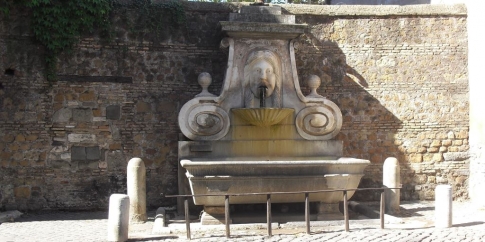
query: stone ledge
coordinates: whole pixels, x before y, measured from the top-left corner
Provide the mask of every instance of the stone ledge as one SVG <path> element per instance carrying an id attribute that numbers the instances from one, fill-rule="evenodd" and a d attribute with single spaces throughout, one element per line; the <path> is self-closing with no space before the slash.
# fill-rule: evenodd
<path id="1" fill-rule="evenodd" d="M 409 5 L 405 6 L 393 5 L 307 5 L 285 4 L 280 6 L 282 6 L 284 14 L 305 15 L 337 16 L 467 16 L 467 10 L 465 4 L 443 5 Z"/>
<path id="2" fill-rule="evenodd" d="M 465 4 L 451 4 L 447 5 L 443 4 L 434 4 L 430 5 L 426 4 L 418 5 L 408 5 L 404 6 L 396 5 L 317 5 L 295 4 L 286 4 L 276 5 L 270 4 L 270 6 L 281 6 L 283 14 L 306 15 L 337 16 L 467 16 L 467 9 Z M 249 3 L 222 3 L 184 2 L 187 11 L 233 12 L 237 12 L 240 7 L 249 5 Z"/>

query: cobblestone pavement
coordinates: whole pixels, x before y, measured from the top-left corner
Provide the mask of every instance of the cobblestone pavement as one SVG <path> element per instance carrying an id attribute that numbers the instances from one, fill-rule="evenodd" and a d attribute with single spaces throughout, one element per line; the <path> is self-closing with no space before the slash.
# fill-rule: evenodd
<path id="1" fill-rule="evenodd" d="M 397 217 L 388 217 L 386 221 L 386 229 L 380 230 L 378 219 L 364 219 L 350 220 L 350 232 L 344 232 L 344 221 L 320 221 L 311 223 L 311 235 L 305 234 L 304 222 L 295 222 L 277 225 L 273 225 L 273 237 L 267 238 L 265 225 L 260 224 L 246 225 L 231 225 L 231 238 L 226 240 L 224 226 L 201 226 L 197 223 L 191 223 L 192 241 L 276 241 L 280 242 L 291 241 L 357 241 L 361 242 L 374 241 L 485 241 L 485 209 L 474 209 L 470 203 L 453 202 L 453 228 L 439 229 L 434 228 L 434 206 L 432 202 L 418 202 L 401 204 L 401 214 Z M 19 218 L 16 222 L 0 224 L 0 241 L 105 241 L 107 234 L 107 212 L 43 212 L 34 214 L 27 214 Z M 169 227 L 172 232 L 171 234 L 155 235 L 151 233 L 153 219 L 146 223 L 130 226 L 130 241 L 186 241 L 185 224 L 181 223 L 171 223 Z"/>

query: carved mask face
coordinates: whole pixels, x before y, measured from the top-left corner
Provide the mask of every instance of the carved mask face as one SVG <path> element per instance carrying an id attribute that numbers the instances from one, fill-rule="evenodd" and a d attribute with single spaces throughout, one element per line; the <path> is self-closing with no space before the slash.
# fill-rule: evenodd
<path id="1" fill-rule="evenodd" d="M 259 98 L 259 86 L 267 86 L 266 93 L 266 97 L 269 97 L 273 92 L 275 88 L 276 82 L 276 77 L 273 66 L 267 60 L 261 59 L 255 62 L 252 67 L 250 75 L 250 84 L 251 90 L 254 95 Z"/>

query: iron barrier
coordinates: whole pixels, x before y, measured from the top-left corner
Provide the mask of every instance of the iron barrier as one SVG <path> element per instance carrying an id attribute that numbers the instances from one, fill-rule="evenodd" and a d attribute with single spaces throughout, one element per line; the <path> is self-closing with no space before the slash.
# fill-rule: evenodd
<path id="1" fill-rule="evenodd" d="M 229 199 L 232 196 L 242 196 L 265 195 L 267 196 L 267 233 L 270 238 L 272 235 L 272 229 L 271 225 L 272 221 L 271 206 L 271 195 L 292 194 L 305 194 L 305 215 L 306 233 L 310 235 L 310 208 L 309 195 L 313 193 L 332 192 L 337 192 L 341 191 L 343 195 L 344 219 L 345 231 L 349 233 L 349 219 L 348 206 L 347 191 L 354 191 L 377 190 L 382 190 L 380 200 L 380 228 L 384 229 L 385 199 L 385 190 L 394 189 L 402 189 L 400 188 L 391 188 L 383 187 L 379 188 L 366 188 L 346 189 L 324 190 L 305 191 L 293 192 L 277 192 L 255 193 L 238 193 L 216 194 L 183 195 L 168 195 L 160 194 L 168 198 L 184 198 L 184 209 L 187 237 L 190 241 L 191 237 L 189 213 L 188 198 L 210 196 L 225 196 L 225 223 L 226 237 L 230 239 L 230 227 L 229 218 L 230 220 Z"/>

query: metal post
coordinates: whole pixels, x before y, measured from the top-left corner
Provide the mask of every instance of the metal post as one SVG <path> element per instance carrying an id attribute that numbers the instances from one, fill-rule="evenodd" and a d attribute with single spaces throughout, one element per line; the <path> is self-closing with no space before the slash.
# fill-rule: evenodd
<path id="1" fill-rule="evenodd" d="M 273 236 L 272 235 L 272 229 L 271 225 L 272 221 L 271 206 L 271 194 L 267 194 L 267 232 L 269 237 Z"/>
<path id="2" fill-rule="evenodd" d="M 226 238 L 230 238 L 230 229 L 229 220 L 230 216 L 229 203 L 229 197 L 227 194 L 225 197 L 225 218 L 226 234 Z"/>
<path id="3" fill-rule="evenodd" d="M 184 199 L 184 203 L 185 217 L 186 225 L 187 239 L 191 240 L 190 222 L 189 213 L 188 199 L 186 196 Z"/>
<path id="4" fill-rule="evenodd" d="M 305 193 L 305 214 L 306 230 L 307 234 L 310 234 L 310 214 L 309 197 L 309 193 Z"/>
<path id="5" fill-rule="evenodd" d="M 381 192 L 380 209 L 380 225 L 381 229 L 384 229 L 384 221 L 385 205 L 385 191 L 383 191 Z"/>
<path id="6" fill-rule="evenodd" d="M 344 211 L 345 227 L 345 231 L 348 232 L 349 232 L 349 221 L 348 206 L 347 195 L 347 191 L 343 191 L 343 197 Z"/>

